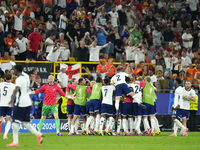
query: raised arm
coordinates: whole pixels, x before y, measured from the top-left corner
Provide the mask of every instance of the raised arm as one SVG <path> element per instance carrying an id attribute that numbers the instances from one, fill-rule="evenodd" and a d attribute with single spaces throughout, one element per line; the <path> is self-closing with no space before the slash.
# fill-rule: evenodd
<path id="1" fill-rule="evenodd" d="M 106 44 L 102 46 L 101 46 L 100 50 L 104 49 L 105 48 L 112 43 L 110 42 Z"/>
<path id="2" fill-rule="evenodd" d="M 26 5 L 23 12 L 22 11 L 22 15 L 23 17 L 25 13 L 29 4 L 30 3 L 26 2 Z"/>
<path id="3" fill-rule="evenodd" d="M 86 71 L 88 74 L 89 75 L 93 76 L 91 75 L 93 74 L 84 67 L 81 68 Z"/>
<path id="4" fill-rule="evenodd" d="M 94 43 L 98 41 L 97 40 L 96 38 L 95 41 L 93 41 L 91 45 L 88 46 L 88 48 L 89 50 L 92 46 L 93 48 Z"/>

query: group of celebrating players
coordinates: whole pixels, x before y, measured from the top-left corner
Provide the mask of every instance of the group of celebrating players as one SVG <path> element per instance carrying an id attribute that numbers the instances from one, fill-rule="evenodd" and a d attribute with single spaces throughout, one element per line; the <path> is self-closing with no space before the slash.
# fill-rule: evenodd
<path id="1" fill-rule="evenodd" d="M 90 82 L 90 86 L 86 86 L 86 81 L 83 77 L 78 80 L 72 79 L 67 86 L 66 93 L 64 93 L 58 85 L 54 84 L 54 78 L 51 74 L 48 78 L 49 83 L 44 85 L 35 91 L 29 91 L 30 83 L 29 76 L 23 72 L 23 66 L 19 65 L 15 65 L 14 68 L 15 73 L 18 77 L 15 84 L 10 83 L 12 75 L 5 75 L 6 82 L 0 83 L 1 96 L 0 105 L 0 123 L 5 123 L 5 116 L 7 121 L 3 138 L 8 140 L 7 135 L 11 125 L 11 116 L 12 106 L 14 105 L 12 118 L 13 122 L 13 142 L 6 146 L 19 146 L 18 140 L 19 124 L 20 123 L 32 133 L 36 135 L 38 142 L 38 146 L 42 145 L 43 140 L 41 131 L 44 121 L 51 110 L 53 115 L 54 115 L 57 133 L 57 136 L 63 136 L 59 131 L 60 124 L 58 116 L 57 101 L 56 97 L 58 93 L 62 96 L 68 98 L 67 107 L 68 123 L 70 132 L 69 135 L 78 135 L 79 116 L 82 114 L 83 118 L 82 134 L 87 135 L 114 135 L 112 130 L 116 120 L 117 123 L 116 135 L 120 135 L 121 125 L 123 125 L 124 135 L 136 135 L 141 136 L 147 134 L 151 136 L 160 134 L 159 124 L 157 118 L 155 117 L 156 111 L 156 100 L 157 98 L 155 92 L 157 90 L 154 86 L 150 84 L 151 78 L 148 76 L 143 79 L 139 77 L 137 81 L 132 82 L 130 76 L 126 73 L 122 72 L 122 68 L 117 68 L 117 72 L 111 79 L 107 78 L 103 80 L 99 77 L 97 77 L 96 82 L 92 81 Z M 171 109 L 173 112 L 172 119 L 174 123 L 174 132 L 171 136 L 177 136 L 177 128 L 180 127 L 182 136 L 187 136 L 187 130 L 186 123 L 189 118 L 190 101 L 195 101 L 196 99 L 195 91 L 191 87 L 191 81 L 186 81 L 185 87 L 179 86 L 175 91 L 174 105 Z M 29 94 L 36 94 L 44 91 L 44 98 L 41 118 L 38 131 L 30 124 L 30 120 L 31 100 Z M 144 133 L 140 130 L 141 121 L 143 121 L 144 127 Z M 182 123 L 180 122 L 178 118 L 182 118 Z M 150 120 L 151 126 L 149 125 L 148 116 Z"/>

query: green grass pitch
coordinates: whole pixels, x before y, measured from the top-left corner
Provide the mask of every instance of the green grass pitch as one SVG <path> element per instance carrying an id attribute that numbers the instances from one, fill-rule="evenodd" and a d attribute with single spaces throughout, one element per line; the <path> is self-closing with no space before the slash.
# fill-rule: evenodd
<path id="1" fill-rule="evenodd" d="M 36 138 L 33 134 L 29 133 L 19 133 L 19 147 L 6 147 L 6 144 L 10 144 L 12 141 L 12 134 L 8 134 L 8 140 L 3 140 L 3 133 L 0 134 L 1 139 L 0 140 L 0 150 L 57 150 L 200 150 L 200 132 L 189 132 L 187 137 L 183 137 L 179 136 L 175 137 L 168 137 L 168 135 L 172 133 L 167 132 L 163 132 L 158 136 L 115 136 L 86 136 L 82 135 L 76 136 L 68 136 L 68 133 L 64 133 L 62 137 L 57 137 L 55 133 L 44 133 L 43 143 L 41 147 L 38 146 Z"/>

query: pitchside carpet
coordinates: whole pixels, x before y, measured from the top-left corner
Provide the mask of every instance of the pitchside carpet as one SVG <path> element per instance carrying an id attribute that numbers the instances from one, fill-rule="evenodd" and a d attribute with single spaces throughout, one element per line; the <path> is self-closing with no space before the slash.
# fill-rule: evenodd
<path id="1" fill-rule="evenodd" d="M 161 135 L 152 137 L 148 136 L 105 136 L 86 136 L 82 135 L 76 136 L 68 136 L 68 133 L 64 133 L 62 137 L 57 137 L 55 133 L 44 133 L 44 140 L 42 145 L 40 148 L 37 144 L 36 137 L 30 133 L 19 133 L 19 147 L 6 147 L 6 144 L 12 143 L 12 135 L 10 132 L 8 135 L 9 140 L 3 140 L 3 134 L 1 132 L 0 137 L 2 137 L 0 141 L 0 150 L 10 150 L 8 149 L 17 150 L 62 150 L 66 149 L 71 150 L 124 150 L 179 150 L 200 150 L 200 132 L 189 132 L 187 137 L 176 136 L 178 137 L 167 137 L 172 132 L 162 132 Z"/>

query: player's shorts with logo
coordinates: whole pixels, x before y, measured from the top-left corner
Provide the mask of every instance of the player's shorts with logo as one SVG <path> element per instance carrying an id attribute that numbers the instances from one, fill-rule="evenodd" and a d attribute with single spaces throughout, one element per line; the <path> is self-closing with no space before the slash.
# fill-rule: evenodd
<path id="1" fill-rule="evenodd" d="M 122 116 L 128 116 L 126 115 L 131 116 L 132 116 L 133 112 L 132 106 L 132 102 L 127 103 L 123 102 L 121 104 L 121 112 Z"/>
<path id="2" fill-rule="evenodd" d="M 115 97 L 121 97 L 122 95 L 123 90 L 127 95 L 128 95 L 133 92 L 128 86 L 127 84 L 123 83 L 124 84 L 120 84 L 116 86 L 116 90 Z"/>
<path id="3" fill-rule="evenodd" d="M 114 110 L 113 105 L 106 104 L 102 104 L 101 107 L 101 114 L 113 115 L 114 114 Z"/>
<path id="4" fill-rule="evenodd" d="M 180 118 L 186 118 L 188 121 L 189 117 L 189 112 L 191 111 L 183 109 L 179 109 L 180 113 Z"/>
<path id="5" fill-rule="evenodd" d="M 155 105 L 146 104 L 148 103 L 143 103 L 146 107 L 146 109 L 143 109 L 143 116 L 155 115 L 154 106 Z"/>
<path id="6" fill-rule="evenodd" d="M 75 105 L 68 105 L 67 103 L 67 115 L 69 115 L 69 116 L 73 114 L 74 113 L 74 109 Z"/>
<path id="7" fill-rule="evenodd" d="M 180 118 L 180 109 L 176 110 L 177 109 L 173 109 L 172 113 L 172 117 Z"/>
<path id="8" fill-rule="evenodd" d="M 143 108 L 138 105 L 138 103 L 132 103 L 133 110 L 133 114 L 135 117 L 138 116 L 142 116 L 143 114 Z"/>
<path id="9" fill-rule="evenodd" d="M 86 114 L 86 106 L 79 105 L 75 104 L 74 115 L 76 116 L 80 116 L 80 114 L 81 112 L 84 117 Z"/>
<path id="10" fill-rule="evenodd" d="M 101 110 L 101 101 L 97 99 L 92 99 L 91 98 L 90 103 L 89 113 L 93 113 Z"/>
<path id="11" fill-rule="evenodd" d="M 7 117 L 5 116 L 11 117 L 12 108 L 10 107 L 0 107 L 0 116 Z"/>
<path id="12" fill-rule="evenodd" d="M 58 113 L 58 110 L 57 105 L 46 105 L 44 104 L 42 108 L 42 116 L 46 116 L 49 115 L 50 110 L 52 114 L 57 113 Z"/>
<path id="13" fill-rule="evenodd" d="M 17 123 L 26 122 L 30 122 L 30 116 L 31 106 L 26 107 L 22 107 L 14 106 L 12 120 L 13 118 L 13 122 L 19 122 Z"/>

